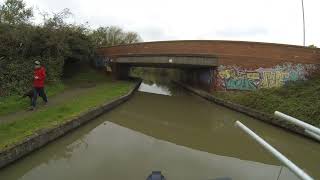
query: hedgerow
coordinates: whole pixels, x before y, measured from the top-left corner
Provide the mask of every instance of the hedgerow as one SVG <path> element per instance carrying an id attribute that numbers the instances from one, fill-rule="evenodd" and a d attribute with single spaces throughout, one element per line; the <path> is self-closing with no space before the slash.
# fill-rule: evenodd
<path id="1" fill-rule="evenodd" d="M 68 9 L 64 9 L 62 12 L 51 15 L 46 14 L 42 23 L 38 24 L 32 23 L 30 19 L 34 13 L 32 8 L 27 8 L 23 0 L 6 0 L 2 5 L 0 2 L 0 97 L 16 94 L 20 94 L 32 86 L 33 70 L 33 65 L 35 60 L 39 60 L 46 68 L 47 72 L 47 82 L 59 82 L 65 71 L 64 67 L 73 67 L 72 64 L 76 64 L 80 61 L 91 61 L 95 56 L 95 48 L 102 46 L 109 46 L 121 44 L 135 43 L 141 40 L 138 34 L 134 32 L 126 32 L 119 28 L 114 26 L 108 27 L 101 27 L 95 30 L 91 30 L 87 25 L 75 24 L 66 23 L 65 19 L 72 15 Z"/>

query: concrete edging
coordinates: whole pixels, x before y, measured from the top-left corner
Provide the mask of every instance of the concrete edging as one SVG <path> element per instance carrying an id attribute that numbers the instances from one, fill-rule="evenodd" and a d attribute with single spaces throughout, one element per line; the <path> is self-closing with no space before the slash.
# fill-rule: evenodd
<path id="1" fill-rule="evenodd" d="M 285 129 L 313 140 L 310 136 L 306 134 L 302 128 L 295 125 L 291 124 L 286 121 L 277 118 L 271 115 L 256 110 L 245 106 L 233 103 L 214 96 L 213 95 L 201 90 L 197 89 L 196 89 L 185 84 L 180 82 L 175 82 L 175 83 L 189 91 L 205 99 L 215 103 L 226 107 L 239 112 L 263 121 L 269 124 Z"/>
<path id="2" fill-rule="evenodd" d="M 101 105 L 97 107 L 93 108 L 86 112 L 81 114 L 78 116 L 56 127 L 48 129 L 41 130 L 36 133 L 32 136 L 20 142 L 9 148 L 0 151 L 0 168 L 2 168 L 27 155 L 36 150 L 55 140 L 73 130 L 105 113 L 125 102 L 130 98 L 139 87 L 141 83 L 140 79 L 136 84 L 133 89 L 129 91 L 126 95 L 120 97 L 110 102 Z"/>

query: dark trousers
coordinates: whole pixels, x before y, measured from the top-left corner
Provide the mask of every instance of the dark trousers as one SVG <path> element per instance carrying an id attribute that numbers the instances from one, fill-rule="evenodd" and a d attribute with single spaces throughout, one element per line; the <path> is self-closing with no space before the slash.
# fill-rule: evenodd
<path id="1" fill-rule="evenodd" d="M 38 96 L 42 97 L 43 101 L 47 103 L 48 102 L 47 97 L 46 95 L 43 87 L 41 88 L 35 87 L 34 86 L 33 91 L 32 106 L 34 107 L 36 106 L 37 96 L 40 95 Z"/>

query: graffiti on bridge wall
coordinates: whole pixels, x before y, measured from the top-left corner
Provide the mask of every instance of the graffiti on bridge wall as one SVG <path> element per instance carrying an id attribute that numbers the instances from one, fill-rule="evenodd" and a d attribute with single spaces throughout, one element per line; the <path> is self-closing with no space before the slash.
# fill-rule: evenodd
<path id="1" fill-rule="evenodd" d="M 307 79 L 308 75 L 316 69 L 315 65 L 307 65 L 297 64 L 295 65 L 288 63 L 287 64 L 281 65 L 271 68 L 261 68 L 253 70 L 244 69 L 240 67 L 236 66 L 222 66 L 218 67 L 217 74 L 217 81 L 216 81 L 218 89 L 231 90 L 253 90 L 261 88 L 266 88 L 279 87 L 283 86 L 286 82 L 290 81 L 303 80 Z"/>
<path id="2" fill-rule="evenodd" d="M 262 72 L 262 78 L 260 84 L 260 88 L 265 88 L 280 87 L 285 84 L 286 81 L 290 81 L 289 77 L 289 73 L 287 72 L 278 71 L 274 72 L 270 71 L 265 71 L 267 72 Z"/>
<path id="3" fill-rule="evenodd" d="M 255 80 L 256 81 L 260 79 L 260 77 L 259 73 L 255 72 L 248 72 L 236 70 L 235 68 L 229 68 L 227 69 L 219 70 L 218 75 L 221 79 L 223 81 L 222 85 L 227 89 L 233 90 L 231 89 L 248 90 L 253 90 L 257 88 Z"/>

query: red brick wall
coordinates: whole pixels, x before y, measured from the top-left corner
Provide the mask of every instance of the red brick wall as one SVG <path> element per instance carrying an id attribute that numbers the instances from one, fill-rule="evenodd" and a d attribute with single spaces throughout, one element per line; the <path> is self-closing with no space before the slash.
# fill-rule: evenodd
<path id="1" fill-rule="evenodd" d="M 124 55 L 150 55 L 155 54 L 192 55 L 213 55 L 218 57 L 219 61 L 219 65 L 236 65 L 245 68 L 253 69 L 262 67 L 266 68 L 275 66 L 283 63 L 304 64 L 320 64 L 320 48 L 315 49 L 298 46 L 278 44 L 252 42 L 230 41 L 161 41 L 159 42 L 151 42 L 117 46 L 106 48 L 102 48 L 98 49 L 98 53 L 102 55 L 106 55 L 110 57 L 114 57 Z"/>

